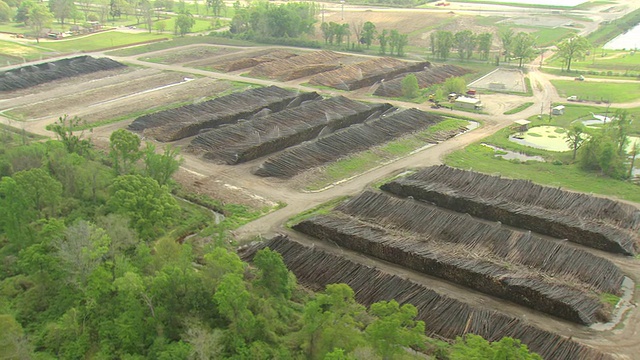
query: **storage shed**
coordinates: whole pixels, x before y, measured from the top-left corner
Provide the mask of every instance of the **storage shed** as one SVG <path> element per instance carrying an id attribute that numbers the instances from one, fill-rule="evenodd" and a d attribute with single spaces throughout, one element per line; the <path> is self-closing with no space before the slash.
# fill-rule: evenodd
<path id="1" fill-rule="evenodd" d="M 479 99 L 462 96 L 459 96 L 455 101 L 455 105 L 461 108 L 478 110 L 482 108 L 482 104 L 480 100 Z"/>

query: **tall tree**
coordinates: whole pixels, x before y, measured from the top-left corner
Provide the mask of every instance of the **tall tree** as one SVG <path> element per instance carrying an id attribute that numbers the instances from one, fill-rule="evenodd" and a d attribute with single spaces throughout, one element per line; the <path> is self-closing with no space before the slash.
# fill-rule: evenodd
<path id="1" fill-rule="evenodd" d="M 386 52 L 387 45 L 389 40 L 388 36 L 388 32 L 385 28 L 381 33 L 378 34 L 378 39 L 380 47 L 380 51 L 379 49 L 380 54 L 384 55 Z"/>
<path id="2" fill-rule="evenodd" d="M 461 61 L 463 60 L 471 58 L 473 51 L 475 47 L 475 38 L 473 33 L 469 30 L 465 30 L 455 33 L 454 37 L 456 45 L 457 50 Z"/>
<path id="3" fill-rule="evenodd" d="M 614 127 L 612 132 L 615 140 L 617 144 L 617 151 L 618 155 L 623 156 L 625 155 L 625 150 L 629 142 L 629 135 L 631 124 L 631 118 L 627 110 L 622 109 L 618 109 L 614 114 L 614 118 L 617 121 L 613 121 L 609 124 Z"/>
<path id="4" fill-rule="evenodd" d="M 359 50 L 361 48 L 361 44 L 364 43 L 363 38 L 362 40 L 363 26 L 364 26 L 362 21 L 360 20 L 358 21 L 353 21 L 351 24 L 351 29 L 353 30 L 353 34 L 355 37 L 356 46 Z"/>
<path id="5" fill-rule="evenodd" d="M 115 179 L 111 187 L 111 196 L 107 204 L 115 212 L 126 216 L 131 219 L 131 225 L 143 239 L 151 239 L 160 234 L 162 230 L 173 224 L 179 209 L 176 201 L 171 195 L 166 187 L 162 187 L 154 180 L 150 178 L 137 175 L 124 175 Z"/>
<path id="6" fill-rule="evenodd" d="M 323 22 L 321 25 L 321 29 L 325 43 L 326 44 L 331 43 L 332 45 L 334 35 L 333 31 L 333 27 L 327 22 Z"/>
<path id="7" fill-rule="evenodd" d="M 32 5 L 29 9 L 28 21 L 29 25 L 35 33 L 37 43 L 39 43 L 39 39 L 42 35 L 43 29 L 50 25 L 53 21 L 53 15 L 47 8 L 43 3 L 37 3 Z"/>
<path id="8" fill-rule="evenodd" d="M 91 147 L 92 145 L 90 139 L 84 139 L 84 130 L 74 133 L 74 128 L 75 128 L 81 125 L 86 125 L 86 122 L 76 116 L 70 119 L 68 115 L 64 115 L 63 117 L 59 117 L 57 122 L 50 126 L 50 130 L 54 132 L 59 140 L 64 144 L 69 153 L 76 153 L 80 155 L 86 155 Z"/>
<path id="9" fill-rule="evenodd" d="M 490 33 L 482 33 L 477 36 L 478 45 L 478 49 L 482 55 L 482 56 L 484 60 L 488 60 L 490 51 L 491 51 L 492 39 L 493 35 Z"/>
<path id="10" fill-rule="evenodd" d="M 367 47 L 367 49 L 369 49 L 371 45 L 373 40 L 376 36 L 377 32 L 375 24 L 369 21 L 368 21 L 364 23 L 363 27 L 362 36 L 362 40 Z"/>
<path id="11" fill-rule="evenodd" d="M 590 49 L 591 45 L 587 39 L 579 35 L 566 39 L 562 41 L 557 45 L 558 51 L 558 55 L 566 61 L 567 67 L 567 71 L 570 71 L 572 60 L 585 56 L 586 51 Z"/>
<path id="12" fill-rule="evenodd" d="M 529 34 L 524 32 L 520 32 L 513 38 L 512 49 L 513 56 L 519 60 L 519 67 L 522 67 L 525 60 L 529 60 L 534 57 L 535 51 L 534 47 L 535 45 L 535 38 Z"/>
<path id="13" fill-rule="evenodd" d="M 11 20 L 11 18 L 12 12 L 10 7 L 5 2 L 0 0 L 0 22 L 7 22 Z"/>
<path id="14" fill-rule="evenodd" d="M 507 62 L 510 58 L 512 50 L 512 46 L 515 35 L 514 31 L 509 27 L 510 28 L 506 28 L 499 32 L 499 36 L 502 43 L 502 47 L 504 56 Z"/>
<path id="15" fill-rule="evenodd" d="M 144 152 L 145 171 L 146 175 L 156 180 L 161 185 L 168 185 L 173 174 L 178 171 L 183 160 L 179 155 L 179 149 L 175 148 L 170 145 L 165 146 L 163 154 L 157 154 L 155 146 L 151 143 L 147 143 Z"/>
<path id="16" fill-rule="evenodd" d="M 174 34 L 180 34 L 180 36 L 184 36 L 185 34 L 189 33 L 195 24 L 195 20 L 192 14 L 187 11 L 187 12 L 181 14 L 176 18 L 175 23 Z"/>
<path id="17" fill-rule="evenodd" d="M 419 87 L 418 81 L 416 75 L 411 73 L 403 78 L 402 83 L 402 89 L 403 97 L 410 99 L 414 98 L 418 95 Z"/>
<path id="18" fill-rule="evenodd" d="M 438 55 L 440 59 L 445 60 L 449 57 L 449 54 L 454 43 L 454 35 L 448 31 L 443 31 L 441 30 L 436 32 L 436 46 Z"/>
<path id="19" fill-rule="evenodd" d="M 273 295 L 282 297 L 286 299 L 290 299 L 293 288 L 295 285 L 295 281 L 291 281 L 293 275 L 288 270 L 284 263 L 281 255 L 277 252 L 267 249 L 263 249 L 258 251 L 253 261 L 259 272 L 256 280 L 256 284 L 264 288 Z"/>
<path id="20" fill-rule="evenodd" d="M 61 183 L 53 178 L 43 168 L 35 168 L 33 169 L 18 172 L 13 176 L 18 186 L 26 197 L 30 207 L 34 208 L 42 213 L 45 208 L 49 207 L 51 216 L 55 213 L 55 206 L 58 204 L 62 194 L 62 187 Z"/>
<path id="21" fill-rule="evenodd" d="M 64 27 L 64 20 L 72 17 L 76 11 L 75 4 L 73 0 L 49 0 L 49 7 L 51 12 L 60 22 L 62 27 Z"/>
<path id="22" fill-rule="evenodd" d="M 586 129 L 582 123 L 578 122 L 579 123 L 574 123 L 571 127 L 567 132 L 565 136 L 565 140 L 573 152 L 573 160 L 577 159 L 576 158 L 577 152 L 583 143 L 586 137 L 585 132 Z"/>
<path id="23" fill-rule="evenodd" d="M 16 244 L 20 247 L 24 246 L 31 236 L 31 231 L 27 224 L 36 219 L 37 215 L 33 206 L 29 204 L 29 199 L 27 195 L 14 179 L 10 177 L 4 177 L 0 179 L 0 227 L 10 242 Z"/>
<path id="24" fill-rule="evenodd" d="M 423 347 L 426 339 L 424 322 L 414 320 L 417 315 L 417 311 L 416 307 L 410 304 L 404 304 L 401 308 L 395 300 L 388 301 L 382 301 L 371 305 L 369 313 L 378 318 L 366 327 L 366 334 L 371 340 L 378 354 L 385 360 L 389 360 L 403 353 L 407 347 L 415 346 L 418 347 Z"/>
<path id="25" fill-rule="evenodd" d="M 113 162 L 113 167 L 117 175 L 118 174 L 128 174 L 131 170 L 131 165 L 143 155 L 139 150 L 141 142 L 140 138 L 136 135 L 124 129 L 118 129 L 111 134 L 110 139 L 110 152 L 109 154 Z"/>

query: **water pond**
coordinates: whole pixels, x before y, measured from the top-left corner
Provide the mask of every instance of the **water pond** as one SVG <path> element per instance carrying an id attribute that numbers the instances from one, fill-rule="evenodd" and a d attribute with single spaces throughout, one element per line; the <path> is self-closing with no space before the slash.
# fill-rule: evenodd
<path id="1" fill-rule="evenodd" d="M 488 144 L 482 143 L 481 145 L 492 149 L 496 152 L 495 156 L 500 157 L 506 160 L 518 160 L 522 162 L 529 161 L 534 161 L 545 162 L 544 158 L 540 156 L 532 156 L 512 151 L 508 150 Z"/>
<path id="2" fill-rule="evenodd" d="M 569 151 L 570 149 L 565 140 L 565 134 L 566 130 L 564 128 L 555 126 L 539 126 L 529 129 L 527 132 L 510 135 L 509 140 L 519 144 L 549 151 L 553 151 L 560 152 Z"/>
<path id="3" fill-rule="evenodd" d="M 625 49 L 629 50 L 639 48 L 640 46 L 640 23 L 633 28 L 625 33 L 619 35 L 604 45 L 604 48 L 614 50 Z"/>

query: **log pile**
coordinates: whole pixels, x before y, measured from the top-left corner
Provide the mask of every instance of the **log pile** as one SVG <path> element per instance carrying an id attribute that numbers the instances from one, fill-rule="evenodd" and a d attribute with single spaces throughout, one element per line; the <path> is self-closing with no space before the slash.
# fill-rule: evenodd
<path id="1" fill-rule="evenodd" d="M 380 116 L 361 124 L 355 125 L 328 135 L 320 137 L 316 141 L 307 142 L 297 145 L 267 159 L 254 173 L 259 176 L 270 177 L 289 178 L 310 168 L 317 167 L 350 155 L 373 147 L 411 133 L 423 130 L 444 120 L 441 116 L 424 112 L 417 109 L 400 110 L 393 108 Z"/>
<path id="2" fill-rule="evenodd" d="M 211 65 L 211 67 L 217 70 L 225 72 L 231 72 L 246 69 L 265 63 L 287 59 L 297 56 L 297 55 L 288 51 L 280 50 L 265 50 L 249 54 L 233 54 L 233 56 L 226 57 L 220 61 L 216 61 L 216 63 Z M 197 64 L 191 63 L 192 66 Z M 207 64 L 211 61 L 207 60 Z"/>
<path id="3" fill-rule="evenodd" d="M 581 324 L 588 325 L 598 321 L 608 321 L 608 316 L 596 293 L 604 292 L 619 293 L 623 278 L 619 269 L 610 262 L 587 253 L 524 233 L 504 228 L 498 224 L 488 224 L 465 215 L 449 212 L 411 200 L 395 199 L 380 193 L 366 192 L 336 209 L 331 215 L 321 215 L 305 220 L 294 226 L 295 230 L 316 238 L 425 273 L 562 318 Z M 532 261 L 523 251 L 537 251 Z"/>
<path id="4" fill-rule="evenodd" d="M 413 72 L 422 70 L 430 64 L 427 62 L 418 62 L 420 63 L 402 61 L 397 59 L 385 57 L 386 58 L 378 58 L 358 63 L 348 65 L 332 71 L 324 72 L 313 77 L 308 83 L 315 85 L 326 86 L 347 91 L 373 85 L 382 80 L 391 79 L 400 74 L 409 72 Z"/>
<path id="5" fill-rule="evenodd" d="M 109 70 L 126 66 L 116 61 L 106 58 L 94 58 L 86 55 L 72 58 L 61 59 L 56 61 L 33 65 L 28 65 L 18 68 L 2 72 L 0 72 L 0 91 L 11 91 L 30 87 L 56 80 L 105 70 Z"/>
<path id="6" fill-rule="evenodd" d="M 340 96 L 323 100 L 309 101 L 297 107 L 288 109 L 251 120 L 220 128 L 199 135 L 192 140 L 189 150 L 195 153 L 203 153 L 206 158 L 223 162 L 229 164 L 235 164 L 247 161 L 282 150 L 288 147 L 316 138 L 322 133 L 329 133 L 364 121 L 373 115 L 391 108 L 389 104 L 365 104 Z"/>
<path id="7" fill-rule="evenodd" d="M 458 77 L 466 74 L 470 72 L 470 70 L 454 65 L 433 66 L 430 64 L 425 69 L 412 73 L 417 77 L 419 88 L 423 89 L 443 82 L 450 77 Z M 383 81 L 375 91 L 373 95 L 384 97 L 399 97 L 403 96 L 402 87 L 402 81 L 409 73 L 404 73 L 392 79 Z"/>
<path id="8" fill-rule="evenodd" d="M 638 254 L 640 247 L 640 211 L 633 206 L 612 200 L 534 184 L 527 180 L 514 180 L 441 166 L 427 168 L 409 176 L 395 180 L 384 185 L 382 189 L 401 196 L 411 197 L 436 204 L 438 206 L 479 217 L 562 239 L 605 251 L 630 255 Z"/>
<path id="9" fill-rule="evenodd" d="M 346 56 L 330 51 L 322 50 L 324 51 L 317 51 L 285 59 L 265 63 L 257 65 L 249 72 L 249 76 L 253 77 L 275 79 L 282 81 L 287 81 L 302 77 L 309 76 L 319 73 L 339 68 L 341 66 L 339 60 Z"/>
<path id="10" fill-rule="evenodd" d="M 281 254 L 286 265 L 296 276 L 299 283 L 317 291 L 323 290 L 328 284 L 345 283 L 354 289 L 357 301 L 367 306 L 379 301 L 395 299 L 401 304 L 410 303 L 418 309 L 417 319 L 427 323 L 427 335 L 436 335 L 449 339 L 469 333 L 481 336 L 490 341 L 497 341 L 504 337 L 512 337 L 520 340 L 532 350 L 546 359 L 563 360 L 588 359 L 593 360 L 612 360 L 612 357 L 573 340 L 538 328 L 518 318 L 499 312 L 478 307 L 440 294 L 426 286 L 341 257 L 316 248 L 307 247 L 284 236 L 277 236 L 265 242 L 255 244 L 243 250 L 241 254 L 244 260 L 250 260 L 258 250 L 267 247 Z"/>
<path id="11" fill-rule="evenodd" d="M 142 131 L 145 136 L 152 137 L 159 141 L 173 141 L 196 135 L 203 130 L 217 127 L 224 124 L 231 124 L 236 122 L 240 119 L 247 119 L 263 111 L 270 111 L 277 112 L 289 107 L 294 107 L 305 101 L 319 98 L 318 93 L 301 93 L 272 86 L 252 89 L 219 97 L 202 103 L 188 105 L 141 116 L 136 119 L 128 126 L 131 131 Z"/>

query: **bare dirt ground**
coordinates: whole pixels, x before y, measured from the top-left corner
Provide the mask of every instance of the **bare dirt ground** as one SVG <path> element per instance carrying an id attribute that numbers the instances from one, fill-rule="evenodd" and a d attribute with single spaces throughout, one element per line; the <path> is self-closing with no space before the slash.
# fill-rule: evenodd
<path id="1" fill-rule="evenodd" d="M 500 68 L 469 84 L 470 87 L 495 91 L 504 91 L 525 93 L 526 91 L 525 77 L 523 73 L 520 69 L 506 68 Z"/>

